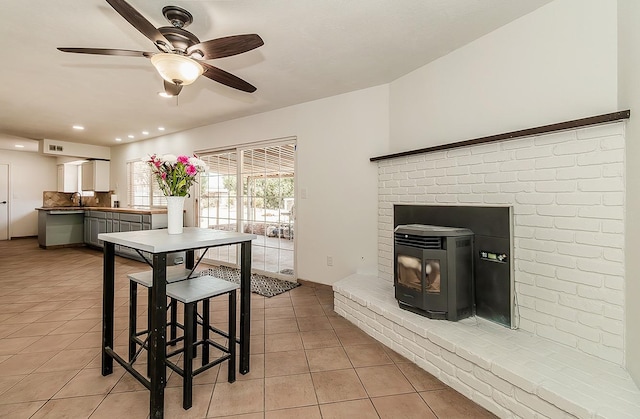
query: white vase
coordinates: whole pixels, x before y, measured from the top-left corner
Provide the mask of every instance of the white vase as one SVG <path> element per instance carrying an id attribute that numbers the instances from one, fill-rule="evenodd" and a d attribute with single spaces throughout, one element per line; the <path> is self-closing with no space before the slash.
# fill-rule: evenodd
<path id="1" fill-rule="evenodd" d="M 183 219 L 185 196 L 167 196 L 167 205 L 168 227 L 168 234 L 181 234 L 183 231 Z"/>

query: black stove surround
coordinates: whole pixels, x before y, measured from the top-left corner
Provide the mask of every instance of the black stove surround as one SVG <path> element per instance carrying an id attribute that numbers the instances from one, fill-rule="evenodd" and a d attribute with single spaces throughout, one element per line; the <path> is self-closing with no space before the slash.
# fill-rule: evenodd
<path id="1" fill-rule="evenodd" d="M 512 306 L 511 207 L 410 205 L 394 205 L 394 232 L 400 226 L 419 224 L 429 226 L 451 227 L 449 233 L 440 235 L 440 249 L 408 249 L 402 244 L 401 249 L 407 252 L 405 257 L 394 248 L 394 283 L 400 307 L 410 310 L 431 318 L 458 320 L 472 314 L 512 328 Z M 471 289 L 464 285 L 465 269 L 451 264 L 450 259 L 445 265 L 439 258 L 451 251 L 471 265 Z M 462 281 L 451 291 L 450 277 Z M 425 296 L 418 296 L 418 279 L 426 285 L 419 292 Z M 470 308 L 466 308 L 466 293 L 470 294 Z M 399 291 L 412 297 L 398 298 Z M 461 244 L 465 240 L 471 241 L 469 248 Z M 399 272 L 402 280 L 401 287 L 397 286 Z M 446 304 L 442 302 L 444 292 L 447 296 Z M 463 251 L 455 250 L 460 245 Z M 446 276 L 447 286 L 442 280 Z M 466 231 L 472 235 L 465 237 Z M 432 243 L 428 246 L 439 246 Z M 439 288 L 439 294 L 434 291 Z M 462 236 L 456 237 L 459 232 Z M 418 265 L 421 270 L 418 274 Z"/>

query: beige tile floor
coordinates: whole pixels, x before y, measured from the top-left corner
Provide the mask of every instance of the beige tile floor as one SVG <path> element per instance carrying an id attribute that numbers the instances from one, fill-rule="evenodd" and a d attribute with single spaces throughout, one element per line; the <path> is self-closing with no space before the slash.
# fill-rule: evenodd
<path id="1" fill-rule="evenodd" d="M 185 412 L 181 406 L 181 378 L 169 370 L 165 399 L 165 418 L 236 418 L 241 419 L 332 418 L 489 418 L 494 416 L 373 339 L 333 312 L 331 289 L 327 286 L 306 283 L 273 299 L 252 295 L 251 372 L 231 384 L 227 383 L 226 362 L 195 378 L 193 407 Z M 107 378 L 100 375 L 101 302 L 102 253 L 85 248 L 40 250 L 34 238 L 0 242 L 0 418 L 125 418 L 148 418 L 149 398 L 147 390 L 119 366 Z M 116 350 L 125 356 L 128 307 L 128 273 L 147 269 L 145 264 L 118 257 L 116 269 Z M 226 305 L 222 299 L 212 304 L 212 316 L 221 327 L 226 320 Z M 139 292 L 139 324 L 145 324 L 146 291 Z M 143 355 L 137 364 L 140 371 L 145 371 Z"/>

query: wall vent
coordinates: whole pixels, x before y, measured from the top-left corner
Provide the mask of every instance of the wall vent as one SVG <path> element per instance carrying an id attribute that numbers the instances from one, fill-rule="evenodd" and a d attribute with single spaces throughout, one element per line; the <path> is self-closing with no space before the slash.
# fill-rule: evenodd
<path id="1" fill-rule="evenodd" d="M 63 150 L 63 146 L 57 145 L 49 144 L 49 151 L 53 151 L 62 152 Z"/>

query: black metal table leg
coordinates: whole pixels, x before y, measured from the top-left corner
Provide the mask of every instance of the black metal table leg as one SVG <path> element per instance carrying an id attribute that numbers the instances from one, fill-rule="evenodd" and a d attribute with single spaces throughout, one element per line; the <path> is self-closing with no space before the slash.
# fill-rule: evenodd
<path id="1" fill-rule="evenodd" d="M 207 343 L 209 339 L 210 323 L 210 300 L 205 298 L 202 302 L 202 339 L 204 343 L 202 350 L 202 366 L 203 366 L 209 363 L 209 344 Z M 197 309 L 193 316 L 197 316 Z M 197 327 L 197 320 L 196 322 L 195 322 Z M 197 339 L 197 335 L 195 338 Z"/>
<path id="2" fill-rule="evenodd" d="M 166 318 L 167 314 L 166 305 L 166 253 L 153 254 L 153 284 L 151 288 L 151 301 L 152 305 L 148 308 L 151 310 L 151 326 L 149 338 L 149 351 L 148 351 L 150 370 L 150 418 L 155 419 L 160 419 L 164 417 L 164 390 L 166 383 L 166 369 L 165 365 L 166 355 Z"/>
<path id="3" fill-rule="evenodd" d="M 240 291 L 241 289 L 240 306 L 240 362 L 239 371 L 243 374 L 248 374 L 250 367 L 249 353 L 250 347 L 250 322 L 251 300 L 251 241 L 245 241 L 241 243 L 241 282 Z"/>
<path id="4" fill-rule="evenodd" d="M 177 301 L 171 298 L 170 305 L 170 312 L 171 310 L 170 317 L 170 339 L 173 343 L 170 346 L 177 346 L 175 341 L 177 337 Z"/>
<path id="5" fill-rule="evenodd" d="M 193 387 L 193 351 L 189 350 L 189 346 L 195 340 L 193 335 L 194 327 L 194 323 L 197 323 L 196 312 L 197 301 L 195 302 L 184 304 L 184 344 L 185 350 L 183 356 L 183 409 L 187 410 L 192 407 Z"/>
<path id="6" fill-rule="evenodd" d="M 106 348 L 113 348 L 114 332 L 114 297 L 115 257 L 115 244 L 107 242 L 105 242 L 103 252 L 103 307 L 102 330 L 102 370 L 101 372 L 103 376 L 110 375 L 113 371 L 113 358 L 107 353 Z"/>
<path id="7" fill-rule="evenodd" d="M 185 260 L 185 264 L 186 268 L 190 270 L 194 267 L 195 261 L 195 253 L 194 249 L 190 249 L 186 251 Z M 197 347 L 195 343 L 197 339 L 197 321 L 193 323 L 193 329 L 191 335 L 192 336 L 193 350 L 192 352 L 193 358 L 197 357 Z M 197 304 L 194 309 L 195 311 L 195 315 L 197 318 Z"/>
<path id="8" fill-rule="evenodd" d="M 195 251 L 192 249 L 186 251 L 186 255 L 185 262 L 186 268 L 191 269 L 194 267 L 195 261 Z"/>

